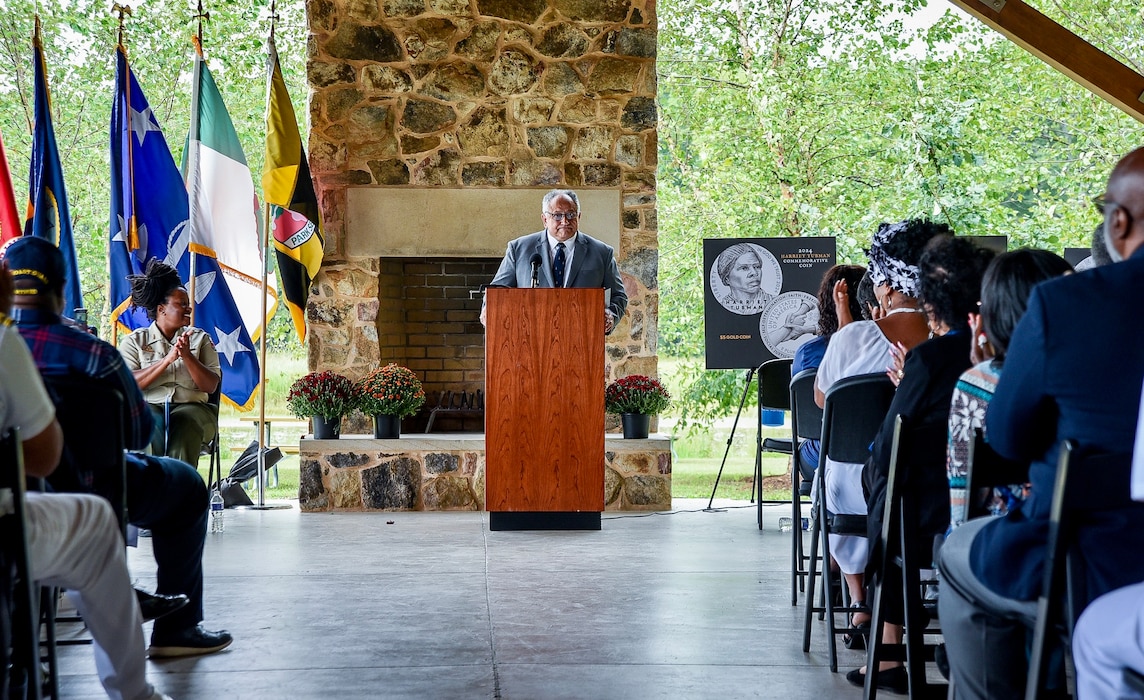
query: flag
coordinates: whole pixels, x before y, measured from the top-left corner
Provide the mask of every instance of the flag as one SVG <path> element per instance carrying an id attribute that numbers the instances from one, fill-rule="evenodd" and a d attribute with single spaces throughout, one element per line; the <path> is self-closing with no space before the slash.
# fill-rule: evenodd
<path id="1" fill-rule="evenodd" d="M 222 395 L 231 403 L 241 408 L 251 408 L 259 374 L 256 353 L 217 262 L 207 254 L 190 255 L 190 211 L 188 193 L 159 125 L 128 64 L 125 48 L 117 47 L 116 90 L 111 123 L 111 204 L 109 252 L 112 317 L 118 328 L 133 329 L 150 324 L 142 308 L 131 312 L 129 274 L 142 274 L 149 259 L 155 257 L 176 268 L 193 296 L 195 325 L 208 333 L 218 349 L 222 373 Z"/>
<path id="2" fill-rule="evenodd" d="M 66 314 L 70 315 L 74 309 L 84 307 L 80 284 L 77 260 L 60 160 L 51 119 L 51 104 L 38 19 L 33 39 L 34 51 L 34 125 L 29 177 L 30 194 L 24 233 L 46 239 L 58 247 L 63 254 L 67 276 L 64 290 Z"/>
<path id="3" fill-rule="evenodd" d="M 18 214 L 10 171 L 4 149 L 2 138 L 0 138 L 0 244 L 19 236 L 22 230 L 21 219 Z"/>
<path id="4" fill-rule="evenodd" d="M 270 206 L 270 224 L 283 291 L 298 335 L 304 342 L 306 334 L 305 307 L 311 283 L 321 267 L 324 243 L 314 188 L 294 111 L 282 75 L 274 42 L 271 38 L 269 49 L 269 72 L 266 157 L 263 178 L 264 199 Z"/>
<path id="5" fill-rule="evenodd" d="M 223 270 L 213 257 L 197 253 L 192 259 L 194 283 L 187 286 L 193 290 L 194 325 L 208 333 L 214 342 L 222 370 L 221 393 L 226 400 L 240 410 L 253 409 L 259 382 L 259 366 L 254 344 L 247 333 L 240 313 L 230 293 Z"/>
<path id="6" fill-rule="evenodd" d="M 277 304 L 276 286 L 272 275 L 267 280 L 266 317 L 262 318 L 263 260 L 259 206 L 251 174 L 231 119 L 196 39 L 192 89 L 191 129 L 184 152 L 182 171 L 190 197 L 190 248 L 192 252 L 210 255 L 216 259 L 252 340 L 257 342 L 265 324 L 274 314 Z"/>

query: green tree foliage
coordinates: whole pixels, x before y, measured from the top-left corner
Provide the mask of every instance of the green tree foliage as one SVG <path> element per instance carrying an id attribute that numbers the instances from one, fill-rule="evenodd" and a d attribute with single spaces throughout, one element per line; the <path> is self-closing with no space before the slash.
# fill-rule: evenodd
<path id="1" fill-rule="evenodd" d="M 1140 143 L 1141 125 L 971 18 L 951 9 L 922 23 L 911 16 L 925 9 L 926 2 L 807 0 L 678 0 L 660 4 L 659 96 L 661 104 L 659 197 L 661 294 L 660 347 L 665 354 L 687 358 L 681 366 L 683 390 L 677 402 L 684 425 L 706 422 L 736 407 L 742 387 L 741 373 L 703 370 L 702 238 L 761 236 L 836 236 L 840 262 L 866 263 L 862 250 L 878 223 L 922 215 L 949 223 L 960 235 L 1008 235 L 1011 247 L 1030 245 L 1059 251 L 1066 246 L 1087 246 L 1098 219 L 1090 204 L 1117 158 Z M 1099 1 L 1069 3 L 1070 15 L 1058 21 L 1095 35 L 1141 34 L 1138 5 L 1127 0 Z M 1142 56 L 1140 36 L 1105 47 L 1130 64 Z M 1125 21 L 1118 30 L 1106 17 Z"/>
<path id="2" fill-rule="evenodd" d="M 113 91 L 118 20 L 105 0 L 73 0 L 37 3 L 32 0 L 2 0 L 3 12 L 0 16 L 0 129 L 9 158 L 18 203 L 26 198 L 32 122 L 33 29 L 38 4 L 52 99 L 53 120 L 63 166 L 80 265 L 84 297 L 89 308 L 105 310 L 108 280 L 107 235 L 109 212 L 109 128 Z M 270 0 L 206 0 L 204 9 L 211 17 L 203 22 L 204 49 L 260 191 L 265 139 L 267 37 L 270 25 Z M 189 127 L 195 5 L 187 0 L 147 0 L 124 3 L 134 6 L 124 25 L 124 40 L 132 68 L 179 163 Z M 305 74 L 306 24 L 303 0 L 279 0 L 276 39 L 285 77 L 298 115 L 305 116 L 308 87 Z M 299 346 L 289 329 L 288 314 L 277 315 L 267 338 L 281 347 Z"/>

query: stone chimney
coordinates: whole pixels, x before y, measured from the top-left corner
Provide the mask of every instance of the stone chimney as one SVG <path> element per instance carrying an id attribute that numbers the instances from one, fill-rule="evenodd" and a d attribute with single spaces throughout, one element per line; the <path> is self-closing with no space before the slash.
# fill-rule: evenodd
<path id="1" fill-rule="evenodd" d="M 494 269 L 507 240 L 540 229 L 540 197 L 551 187 L 576 188 L 586 206 L 582 229 L 614 246 L 630 300 L 629 311 L 605 347 L 608 378 L 636 373 L 655 375 L 658 301 L 656 194 L 657 133 L 655 0 L 309 0 L 311 112 L 310 155 L 326 233 L 325 259 L 308 304 L 310 367 L 338 371 L 355 380 L 383 362 L 396 360 L 414 368 L 432 391 L 434 373 L 446 372 L 463 389 L 483 384 L 483 354 L 471 346 L 482 330 L 476 320 L 480 298 L 470 299 L 464 288 Z M 451 302 L 441 290 L 441 319 L 426 313 L 424 298 L 437 294 L 436 281 L 449 281 Z M 417 346 L 437 334 L 441 342 L 403 355 L 394 348 Z"/>

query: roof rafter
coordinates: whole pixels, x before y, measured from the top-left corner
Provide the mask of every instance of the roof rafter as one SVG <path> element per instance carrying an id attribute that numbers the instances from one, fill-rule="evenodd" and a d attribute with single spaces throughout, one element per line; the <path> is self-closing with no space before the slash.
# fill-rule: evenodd
<path id="1" fill-rule="evenodd" d="M 1094 93 L 1138 120 L 1144 123 L 1144 77 L 1094 46 L 1021 0 L 949 0 L 1001 34 Z"/>

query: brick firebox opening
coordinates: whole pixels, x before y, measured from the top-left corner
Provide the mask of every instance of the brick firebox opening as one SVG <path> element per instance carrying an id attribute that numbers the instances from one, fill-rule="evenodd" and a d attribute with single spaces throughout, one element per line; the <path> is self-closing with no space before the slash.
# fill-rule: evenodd
<path id="1" fill-rule="evenodd" d="M 423 383 L 427 399 L 422 411 L 402 426 L 408 432 L 423 432 L 431 408 L 436 405 L 441 392 L 474 392 L 484 390 L 484 329 L 479 320 L 481 297 L 472 293 L 492 280 L 500 263 L 500 258 L 381 258 L 378 289 L 379 302 L 376 322 L 381 364 L 393 362 L 414 370 Z M 434 431 L 483 430 L 472 418 L 465 420 L 439 414 L 434 423 Z"/>

